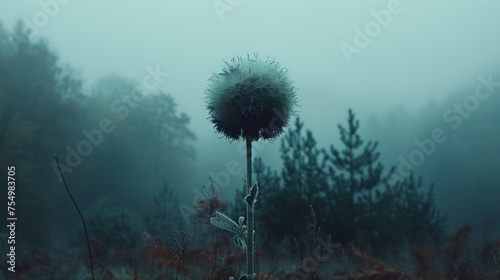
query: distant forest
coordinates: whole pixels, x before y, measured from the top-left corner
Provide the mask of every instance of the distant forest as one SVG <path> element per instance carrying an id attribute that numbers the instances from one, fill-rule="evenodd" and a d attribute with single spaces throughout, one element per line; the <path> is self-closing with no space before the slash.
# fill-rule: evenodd
<path id="1" fill-rule="evenodd" d="M 480 78 L 473 80 L 468 88 L 458 90 L 447 98 L 440 105 L 430 100 L 427 106 L 412 114 L 402 105 L 391 111 L 386 119 L 373 118 L 367 122 L 364 130 L 367 138 L 380 142 L 381 161 L 388 165 L 398 166 L 407 164 L 417 175 L 423 175 L 426 182 L 435 182 L 435 191 L 437 204 L 442 211 L 449 213 L 449 222 L 453 229 L 464 224 L 473 224 L 479 227 L 485 227 L 489 230 L 499 230 L 500 196 L 500 127 L 500 71 L 492 73 L 487 72 L 478 74 Z M 428 144 L 435 132 L 440 132 L 441 143 L 433 141 L 435 146 Z M 481 79 L 492 81 L 498 85 L 492 87 L 484 86 Z M 482 95 L 487 96 L 480 99 L 475 97 L 478 87 Z M 414 160 L 409 159 L 413 152 Z M 483 239 L 482 232 L 478 238 Z M 424 156 L 419 158 L 419 153 Z"/>
<path id="2" fill-rule="evenodd" d="M 31 41 L 28 29 L 19 23 L 10 31 L 0 24 L 0 153 L 3 166 L 14 165 L 17 171 L 18 216 L 23 222 L 18 229 L 18 234 L 34 244 L 47 241 L 54 237 L 54 233 L 65 232 L 68 224 L 76 226 L 74 210 L 64 191 L 55 168 L 54 154 L 58 154 L 71 187 L 84 209 L 95 209 L 107 201 L 97 197 L 104 195 L 115 202 L 135 207 L 133 198 L 147 199 L 144 188 L 160 190 L 166 177 L 172 189 L 193 188 L 183 185 L 183 178 L 192 171 L 192 164 L 195 159 L 196 132 L 190 129 L 190 118 L 177 107 L 173 97 L 156 89 L 144 94 L 138 82 L 116 74 L 101 78 L 88 91 L 84 90 L 81 77 L 69 66 L 60 61 L 56 52 L 45 39 Z M 373 118 L 361 124 L 364 142 L 359 151 L 363 155 L 363 145 L 371 143 L 368 149 L 374 158 L 364 158 L 362 162 L 368 173 L 380 163 L 384 166 L 375 183 L 384 186 L 386 176 L 393 166 L 394 175 L 405 168 L 412 172 L 413 176 L 402 176 L 405 184 L 413 186 L 424 194 L 430 193 L 428 186 L 434 183 L 433 196 L 428 201 L 435 199 L 439 215 L 428 217 L 429 223 L 438 223 L 441 214 L 450 216 L 447 223 L 455 228 L 470 222 L 484 229 L 489 221 L 491 229 L 498 228 L 498 215 L 500 208 L 500 86 L 494 85 L 489 96 L 475 104 L 468 96 L 473 95 L 477 84 L 471 84 L 470 88 L 459 91 L 440 104 L 431 103 L 416 114 L 408 114 L 404 107 L 395 108 L 386 119 Z M 292 154 L 282 151 L 283 167 L 270 169 L 263 163 L 256 171 L 262 180 L 277 189 L 298 183 L 293 177 L 295 168 L 304 168 L 292 161 L 305 157 L 329 155 L 331 162 L 330 175 L 325 165 L 320 177 L 313 174 L 319 170 L 308 170 L 303 180 L 324 180 L 320 184 L 334 186 L 343 178 L 335 171 L 343 162 L 334 160 L 336 154 L 327 147 L 315 147 L 313 132 L 304 133 L 308 125 L 299 122 L 290 124 L 290 129 L 281 141 L 284 149 Z M 303 214 L 302 222 L 307 222 L 311 197 L 297 191 L 305 187 L 298 184 L 290 203 L 304 203 L 297 209 Z M 345 240 L 352 233 L 368 236 L 375 241 L 383 237 L 372 232 L 352 232 L 356 213 L 350 213 L 342 225 Z M 318 213 L 326 213 L 340 203 L 326 193 L 314 193 L 317 205 L 328 201 L 333 204 L 324 209 L 317 208 Z M 313 150 L 308 153 L 291 153 L 295 144 L 289 137 L 294 134 Z M 341 124 L 348 130 L 354 126 L 355 116 L 346 109 L 346 121 Z M 266 224 L 274 227 L 276 237 L 287 235 L 271 218 Z M 261 218 L 279 217 L 278 208 L 268 208 Z M 261 201 L 273 202 L 280 195 L 276 192 L 261 197 Z M 318 214 L 319 220 L 332 224 L 338 221 L 332 216 L 324 219 Z M 491 73 L 493 81 L 500 80 L 500 72 Z M 412 166 L 400 167 L 402 159 Z M 4 181 L 7 172 L 1 172 L 0 179 Z M 453 104 L 462 104 L 461 112 Z M 384 242 L 393 237 L 385 236 Z M 488 79 L 489 72 L 482 76 Z"/>
<path id="3" fill-rule="evenodd" d="M 28 29 L 19 22 L 11 33 L 0 24 L 0 153 L 3 166 L 15 165 L 17 172 L 17 214 L 21 222 L 16 230 L 20 239 L 41 242 L 54 237 L 53 233 L 64 232 L 63 228 L 73 227 L 76 213 L 60 181 L 53 154 L 58 154 L 63 173 L 84 209 L 102 193 L 117 203 L 122 201 L 129 206 L 150 197 L 143 191 L 153 184 L 160 191 L 165 176 L 173 186 L 182 184 L 180 174 L 189 174 L 195 154 L 193 143 L 196 137 L 189 127 L 189 117 L 178 109 L 174 99 L 169 95 L 157 90 L 143 91 L 138 82 L 116 75 L 104 77 L 95 83 L 88 92 L 84 92 L 81 79 L 70 67 L 60 62 L 56 53 L 45 40 L 31 41 Z M 6 182 L 6 172 L 2 172 L 0 178 Z"/>

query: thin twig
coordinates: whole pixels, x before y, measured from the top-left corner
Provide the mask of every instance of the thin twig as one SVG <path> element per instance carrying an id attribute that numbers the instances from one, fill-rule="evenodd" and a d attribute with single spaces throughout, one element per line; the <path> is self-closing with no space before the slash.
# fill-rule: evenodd
<path id="1" fill-rule="evenodd" d="M 184 256 L 187 250 L 190 248 L 188 239 L 186 239 L 186 235 L 184 231 L 181 230 L 181 244 L 178 243 L 176 236 L 172 232 L 171 237 L 172 241 L 170 243 L 169 241 L 170 249 L 176 254 L 177 260 L 175 261 L 170 262 L 175 265 L 176 265 L 176 280 L 178 279 L 178 277 L 181 265 L 184 261 Z"/>
<path id="2" fill-rule="evenodd" d="M 70 191 L 67 185 L 65 178 L 61 169 L 57 154 L 54 154 L 55 159 L 58 167 L 59 172 L 62 178 L 63 183 L 67 191 L 67 192 L 71 199 L 74 205 L 77 210 L 80 217 L 82 221 L 83 226 L 87 244 L 88 252 L 89 252 L 90 264 L 92 279 L 93 280 L 95 279 L 94 274 L 93 265 L 93 261 L 90 244 L 87 231 L 86 223 L 84 217 Z"/>

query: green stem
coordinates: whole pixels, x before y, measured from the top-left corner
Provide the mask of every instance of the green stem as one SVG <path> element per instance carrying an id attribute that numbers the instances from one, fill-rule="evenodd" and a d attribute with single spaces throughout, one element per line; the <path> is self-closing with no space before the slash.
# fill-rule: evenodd
<path id="1" fill-rule="evenodd" d="M 254 237 L 253 233 L 254 229 L 254 202 L 247 202 L 247 249 L 246 253 L 247 267 L 247 275 L 250 275 L 254 273 Z M 254 140 L 249 135 L 246 139 L 247 159 L 247 172 L 246 189 L 247 195 L 250 195 L 250 189 L 252 185 L 252 141 Z"/>

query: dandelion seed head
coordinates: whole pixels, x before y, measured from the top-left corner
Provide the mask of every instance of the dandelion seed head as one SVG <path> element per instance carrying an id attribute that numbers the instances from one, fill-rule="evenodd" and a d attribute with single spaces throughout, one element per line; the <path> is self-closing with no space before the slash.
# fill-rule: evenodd
<path id="1" fill-rule="evenodd" d="M 288 124 L 289 119 L 294 112 L 296 101 L 295 90 L 287 75 L 287 70 L 274 60 L 261 60 L 256 55 L 252 58 L 243 59 L 239 57 L 226 64 L 222 72 L 215 74 L 209 79 L 210 83 L 206 90 L 207 98 L 207 106 L 211 120 L 217 132 L 224 134 L 227 138 L 236 140 L 249 137 L 256 141 L 261 138 L 271 140 L 280 135 Z"/>

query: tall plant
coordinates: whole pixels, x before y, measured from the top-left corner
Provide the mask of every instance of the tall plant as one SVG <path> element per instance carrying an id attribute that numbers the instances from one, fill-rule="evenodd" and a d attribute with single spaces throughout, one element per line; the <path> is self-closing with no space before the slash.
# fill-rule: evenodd
<path id="1" fill-rule="evenodd" d="M 243 275 L 240 279 L 255 279 L 254 262 L 254 207 L 259 189 L 256 181 L 252 185 L 252 142 L 260 139 L 272 140 L 279 136 L 287 125 L 296 105 L 295 89 L 287 76 L 287 70 L 281 67 L 279 63 L 271 59 L 261 60 L 255 53 L 253 59 L 248 55 L 246 60 L 240 57 L 231 59 L 231 63 L 225 62 L 226 66 L 221 73 L 211 75 L 209 87 L 206 89 L 210 118 L 217 132 L 221 133 L 231 140 L 245 139 L 246 143 L 247 166 L 246 193 L 244 200 L 246 204 L 246 225 L 244 225 L 244 217 L 239 217 L 238 223 L 234 222 L 230 218 L 219 212 L 211 219 L 211 223 L 218 227 L 235 233 L 235 244 L 246 251 L 247 274 Z"/>

